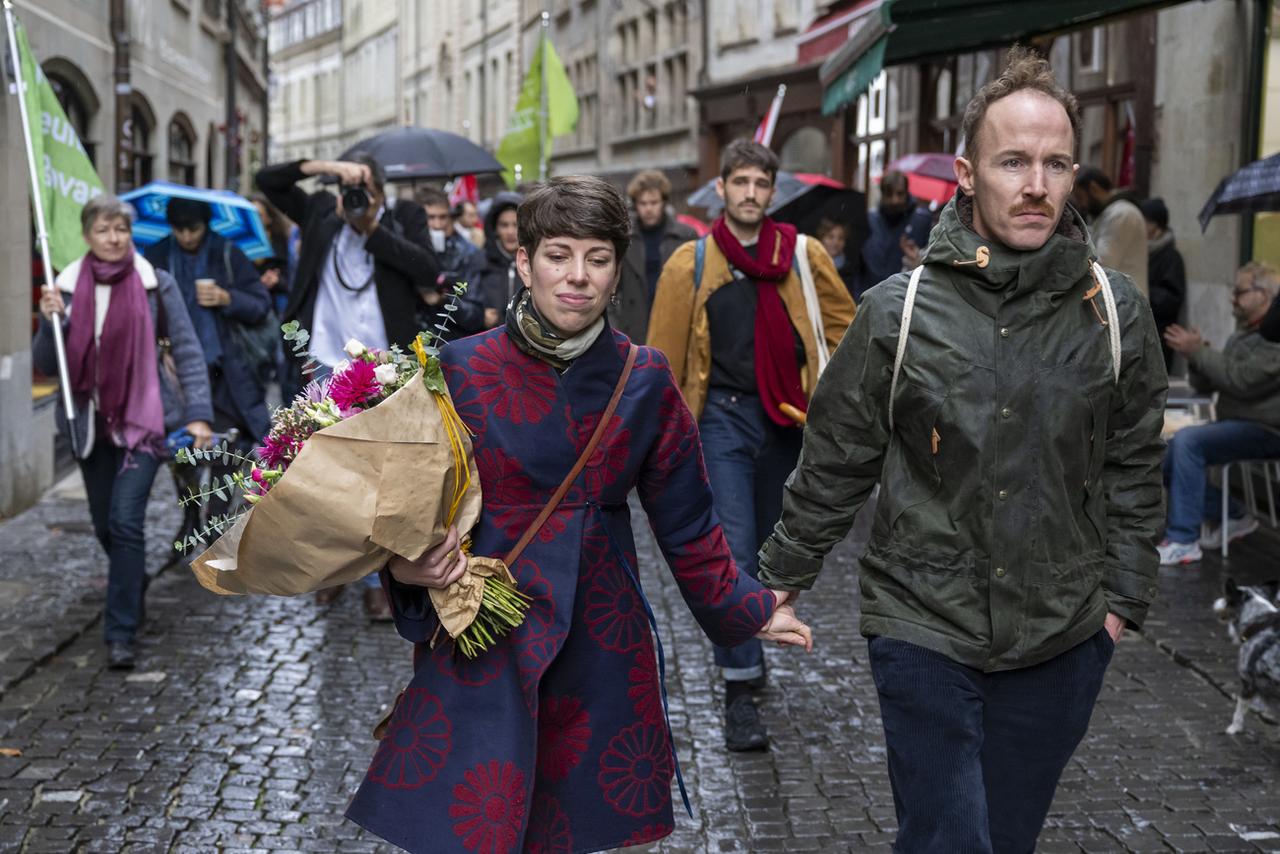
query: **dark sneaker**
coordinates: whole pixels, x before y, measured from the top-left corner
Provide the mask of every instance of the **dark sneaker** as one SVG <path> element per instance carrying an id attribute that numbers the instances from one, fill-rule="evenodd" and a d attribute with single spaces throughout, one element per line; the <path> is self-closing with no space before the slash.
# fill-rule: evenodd
<path id="1" fill-rule="evenodd" d="M 763 659 L 761 662 L 761 675 L 747 681 L 747 685 L 752 692 L 760 692 L 766 689 L 767 685 L 767 667 L 766 663 Z"/>
<path id="2" fill-rule="evenodd" d="M 738 696 L 727 708 L 725 715 L 725 743 L 728 750 L 736 752 L 767 750 L 769 745 L 768 737 L 753 698 L 749 695 Z"/>
<path id="3" fill-rule="evenodd" d="M 135 657 L 132 645 L 124 642 L 113 642 L 108 644 L 108 669 L 126 671 L 135 669 Z"/>

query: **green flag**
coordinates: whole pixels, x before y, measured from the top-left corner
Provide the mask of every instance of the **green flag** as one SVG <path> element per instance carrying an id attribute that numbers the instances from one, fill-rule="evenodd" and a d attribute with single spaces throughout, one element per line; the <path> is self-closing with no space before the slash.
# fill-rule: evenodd
<path id="1" fill-rule="evenodd" d="M 87 251 L 80 223 L 80 213 L 86 202 L 104 191 L 103 185 L 42 70 L 33 58 L 25 32 L 15 17 L 14 22 L 21 75 L 26 87 L 21 96 L 25 99 L 33 150 L 32 155 L 37 167 L 52 264 L 55 270 L 61 270 Z"/>
<path id="2" fill-rule="evenodd" d="M 573 132 L 579 116 L 578 103 L 572 85 L 550 39 L 544 34 L 541 41 L 541 49 L 535 53 L 533 62 L 524 80 L 508 130 L 497 149 L 497 159 L 507 168 L 503 174 L 508 186 L 515 188 L 515 167 L 519 163 L 524 180 L 538 179 L 541 156 L 549 158 L 552 138 Z M 539 147 L 539 129 L 544 91 L 544 62 L 545 66 L 545 92 L 547 116 L 543 145 Z"/>

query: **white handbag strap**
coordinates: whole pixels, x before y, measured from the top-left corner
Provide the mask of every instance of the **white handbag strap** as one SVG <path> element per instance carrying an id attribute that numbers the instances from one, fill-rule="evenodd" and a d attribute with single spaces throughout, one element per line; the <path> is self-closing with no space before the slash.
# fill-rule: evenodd
<path id="1" fill-rule="evenodd" d="M 801 281 L 806 309 L 815 339 L 817 356 L 817 372 L 820 377 L 830 360 L 830 353 L 825 336 L 825 328 L 822 320 L 821 307 L 808 256 L 808 237 L 802 234 L 797 236 L 795 255 L 796 268 Z"/>
<path id="2" fill-rule="evenodd" d="M 905 356 L 914 304 L 919 284 L 924 268 L 922 263 L 912 271 L 905 297 L 892 376 L 888 407 L 888 421 L 890 432 L 894 430 L 894 403 L 899 375 Z"/>
<path id="3" fill-rule="evenodd" d="M 1121 368 L 1121 346 L 1120 327 L 1116 302 L 1113 290 L 1105 271 L 1100 264 L 1093 262 L 1092 269 L 1096 283 L 1100 285 L 1108 321 L 1108 334 L 1112 363 L 1114 382 L 1119 383 Z"/>

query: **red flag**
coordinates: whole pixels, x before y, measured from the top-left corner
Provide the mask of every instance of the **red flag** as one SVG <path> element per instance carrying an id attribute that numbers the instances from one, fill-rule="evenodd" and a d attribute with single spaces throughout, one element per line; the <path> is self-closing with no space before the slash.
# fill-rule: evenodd
<path id="1" fill-rule="evenodd" d="M 456 206 L 464 202 L 479 203 L 479 198 L 476 178 L 474 173 L 457 177 L 451 184 L 448 196 L 451 206 Z"/>
<path id="2" fill-rule="evenodd" d="M 753 136 L 753 140 L 767 147 L 770 145 L 776 127 L 782 104 L 786 91 L 786 84 L 780 84 L 770 107 Z"/>

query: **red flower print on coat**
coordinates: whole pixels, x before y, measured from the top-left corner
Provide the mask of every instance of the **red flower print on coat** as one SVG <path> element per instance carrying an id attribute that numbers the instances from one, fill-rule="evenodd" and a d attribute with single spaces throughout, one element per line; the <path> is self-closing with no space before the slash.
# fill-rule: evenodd
<path id="1" fill-rule="evenodd" d="M 552 369 L 520 353 L 506 336 L 493 337 L 479 345 L 468 361 L 471 385 L 477 389 L 480 401 L 498 418 L 508 419 L 515 425 L 536 424 L 550 412 L 557 392 L 556 383 Z"/>
<path id="2" fill-rule="evenodd" d="M 705 535 L 680 547 L 672 560 L 673 575 L 689 597 L 693 606 L 710 607 L 717 606 L 727 598 L 734 588 L 734 581 L 731 572 L 732 560 L 722 527 L 717 525 Z"/>
<path id="3" fill-rule="evenodd" d="M 642 646 L 648 635 L 648 625 L 641 601 L 632 582 L 620 567 L 610 566 L 595 573 L 592 585 L 587 593 L 584 615 L 590 636 L 604 649 L 619 652 L 627 652 Z"/>
<path id="4" fill-rule="evenodd" d="M 624 471 L 630 454 L 631 432 L 621 416 L 613 415 L 597 447 L 583 469 L 583 475 L 588 495 L 597 497 L 604 487 L 613 484 Z M 571 422 L 568 428 L 568 436 L 579 454 L 585 449 L 599 422 L 600 413 L 594 413 L 577 422 Z"/>
<path id="5" fill-rule="evenodd" d="M 518 459 L 506 453 L 503 449 L 485 447 L 476 452 L 476 461 L 486 506 L 493 514 L 493 522 L 509 537 L 518 539 L 537 516 L 548 497 L 535 488 L 532 480 L 524 471 Z M 544 524 L 538 534 L 539 542 L 548 542 L 567 529 L 567 521 L 572 511 L 558 508 Z"/>
<path id="6" fill-rule="evenodd" d="M 590 719 L 580 700 L 574 697 L 545 697 L 538 706 L 537 761 L 539 774 L 553 781 L 563 781 L 579 763 L 591 737 Z"/>
<path id="7" fill-rule="evenodd" d="M 554 659 L 560 648 L 564 639 L 564 634 L 539 636 L 521 644 L 517 656 L 517 663 L 521 687 L 526 705 L 531 714 L 538 707 L 538 685 L 541 678 Z"/>
<path id="8" fill-rule="evenodd" d="M 503 673 L 508 657 L 504 655 L 482 655 L 472 659 L 460 653 L 454 644 L 446 642 L 438 645 L 433 653 L 437 668 L 440 673 L 458 684 L 469 687 L 478 687 L 491 683 Z"/>
<path id="9" fill-rule="evenodd" d="M 632 702 L 635 715 L 646 724 L 655 725 L 663 725 L 665 721 L 655 657 L 652 651 L 645 649 L 637 652 L 628 676 L 630 684 L 628 695 Z"/>
<path id="10" fill-rule="evenodd" d="M 570 854 L 573 845 L 569 820 L 555 797 L 544 793 L 535 795 L 530 815 L 529 827 L 526 835 L 524 851 L 528 854 Z"/>
<path id="11" fill-rule="evenodd" d="M 674 830 L 674 826 L 666 824 L 651 824 L 636 831 L 621 843 L 623 847 L 641 845 L 656 841 L 670 835 Z"/>
<path id="12" fill-rule="evenodd" d="M 443 710 L 440 700 L 425 688 L 408 688 L 400 699 L 389 722 L 386 734 L 381 741 L 368 772 L 368 779 L 394 789 L 415 789 L 433 780 L 445 763 L 451 748 L 451 725 Z"/>
<path id="13" fill-rule="evenodd" d="M 463 783 L 456 784 L 453 789 L 454 802 L 449 806 L 449 817 L 454 823 L 453 829 L 466 850 L 480 854 L 508 854 L 515 851 L 525 821 L 526 809 L 526 795 L 525 774 L 510 762 L 500 763 L 496 758 L 465 772 Z"/>
<path id="14" fill-rule="evenodd" d="M 770 591 L 762 589 L 748 594 L 727 613 L 721 628 L 726 636 L 726 645 L 734 645 L 750 638 L 760 631 L 771 616 L 774 609 L 776 600 Z"/>
<path id="15" fill-rule="evenodd" d="M 604 799 L 620 813 L 631 816 L 645 816 L 659 811 L 670 800 L 670 781 L 672 773 L 672 759 L 664 727 L 637 723 L 624 729 L 611 740 L 601 756 L 598 780 Z"/>

